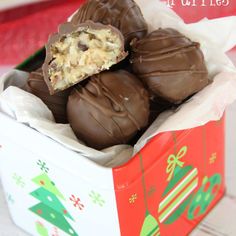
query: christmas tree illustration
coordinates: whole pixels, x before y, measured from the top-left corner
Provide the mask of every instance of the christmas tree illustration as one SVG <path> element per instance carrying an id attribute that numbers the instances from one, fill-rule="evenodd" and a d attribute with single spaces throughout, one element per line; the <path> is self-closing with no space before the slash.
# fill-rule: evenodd
<path id="1" fill-rule="evenodd" d="M 31 180 L 36 184 L 41 186 L 30 194 L 41 202 L 34 206 L 29 209 L 31 211 L 45 220 L 59 228 L 63 231 L 70 235 L 74 236 L 78 236 L 78 235 L 68 222 L 67 219 L 73 220 L 73 219 L 63 205 L 60 200 L 65 200 L 64 196 L 62 195 L 55 185 L 50 179 L 46 173 L 44 173 Z"/>

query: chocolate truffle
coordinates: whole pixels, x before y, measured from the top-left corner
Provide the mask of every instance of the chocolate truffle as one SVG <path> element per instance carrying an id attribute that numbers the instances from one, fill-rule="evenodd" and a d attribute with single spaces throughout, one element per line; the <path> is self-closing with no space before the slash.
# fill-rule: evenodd
<path id="1" fill-rule="evenodd" d="M 114 145 L 121 144 L 125 144 L 140 130 L 148 124 L 149 112 L 149 100 L 148 93 L 139 80 L 135 76 L 124 70 L 118 70 L 120 71 L 112 72 L 108 71 L 92 76 L 90 80 L 85 87 L 79 87 L 73 90 L 68 100 L 67 109 L 68 120 L 77 137 L 85 142 L 89 146 L 99 150 Z"/>
<path id="2" fill-rule="evenodd" d="M 33 72 L 30 73 L 29 78 L 25 87 L 24 88 L 27 92 L 31 93 L 40 98 L 47 106 L 52 112 L 57 123 L 68 123 L 66 111 L 66 108 L 67 100 L 71 90 L 69 89 L 66 90 L 62 92 L 60 92 L 55 95 L 50 95 L 49 92 L 48 88 L 44 80 L 42 72 L 42 69 L 38 69 L 37 71 Z"/>
<path id="3" fill-rule="evenodd" d="M 80 8 L 72 18 L 72 23 L 76 24 L 84 22 L 87 20 L 91 20 L 95 22 L 99 22 L 104 24 L 108 24 L 112 25 L 120 30 L 124 36 L 125 40 L 126 47 L 128 47 L 131 40 L 135 38 L 139 39 L 143 37 L 147 34 L 147 24 L 144 18 L 138 5 L 132 0 L 89 0 L 84 4 Z"/>
<path id="4" fill-rule="evenodd" d="M 169 28 L 167 29 L 160 29 L 153 32 L 143 39 L 141 40 L 132 42 L 132 52 L 130 61 L 132 65 L 133 72 L 140 78 L 141 78 L 151 91 L 158 96 L 172 103 L 179 103 L 191 95 L 199 91 L 209 84 L 208 74 L 206 66 L 204 61 L 204 57 L 199 44 L 192 41 L 177 31 Z"/>
<path id="5" fill-rule="evenodd" d="M 59 33 L 55 34 L 50 37 L 47 45 L 46 46 L 46 58 L 43 67 L 44 78 L 49 88 L 51 94 L 61 91 L 76 84 L 92 75 L 108 69 L 113 65 L 124 59 L 127 55 L 124 50 L 124 39 L 120 31 L 113 27 L 104 25 L 99 23 L 95 23 L 91 21 L 86 22 L 76 26 L 71 23 L 65 23 L 59 27 Z"/>

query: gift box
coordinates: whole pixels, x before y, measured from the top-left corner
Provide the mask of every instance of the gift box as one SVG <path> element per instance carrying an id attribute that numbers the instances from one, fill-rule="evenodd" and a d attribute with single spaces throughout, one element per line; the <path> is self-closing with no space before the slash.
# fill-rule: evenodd
<path id="1" fill-rule="evenodd" d="M 236 35 L 226 33 L 236 24 L 235 18 L 212 22 L 203 21 L 196 25 L 186 26 L 176 15 L 164 6 L 150 0 L 150 6 L 142 0 L 138 0 L 144 13 L 144 17 L 150 16 L 149 21 L 153 26 L 172 27 L 177 29 L 196 41 L 200 41 L 206 60 L 209 72 L 214 81 L 205 89 L 193 97 L 171 114 L 162 117 L 162 125 L 160 125 L 161 118 L 156 120 L 137 143 L 134 148 L 133 154 L 127 162 L 113 167 L 109 167 L 98 161 L 103 153 L 99 153 L 98 158 L 88 154 L 87 149 L 76 150 L 72 142 L 67 142 L 58 135 L 54 136 L 46 129 L 45 118 L 38 123 L 37 119 L 28 119 L 28 115 L 41 115 L 40 112 L 24 110 L 20 111 L 22 107 L 29 107 L 22 98 L 26 93 L 8 86 L 17 82 L 21 85 L 22 74 L 18 71 L 14 71 L 3 77 L 2 81 L 8 78 L 5 83 L 0 83 L 0 112 L 0 123 L 0 171 L 5 194 L 13 221 L 20 227 L 32 235 L 38 236 L 59 235 L 93 235 L 132 236 L 171 235 L 181 236 L 189 234 L 223 196 L 225 189 L 224 166 L 224 142 L 225 138 L 224 129 L 225 120 L 223 114 L 226 106 L 236 99 L 236 79 L 235 68 L 225 56 L 224 52 L 234 46 L 236 41 Z M 45 56 L 44 51 L 40 51 L 20 65 L 17 69 L 35 70 Z M 215 37 L 215 29 L 223 33 L 219 37 Z M 59 126 L 54 126 L 50 123 L 52 131 L 56 132 Z M 29 99 L 33 108 L 35 100 Z M 230 25 L 224 34 L 225 25 Z M 14 103 L 20 106 L 14 108 Z M 158 14 L 154 11 L 159 9 Z M 15 82 L 11 77 L 15 77 Z"/>
<path id="2" fill-rule="evenodd" d="M 135 235 L 162 235 L 167 236 L 176 235 L 187 235 L 194 228 L 222 197 L 225 191 L 224 170 L 224 118 L 193 129 L 162 133 L 156 136 L 127 163 L 115 168 L 106 168 L 99 166 L 62 146 L 32 129 L 16 122 L 5 115 L 0 114 L 1 126 L 0 145 L 0 163 L 2 180 L 9 208 L 13 221 L 20 227 L 32 235 L 122 235 L 126 236 Z M 70 169 L 66 166 L 70 162 Z"/>

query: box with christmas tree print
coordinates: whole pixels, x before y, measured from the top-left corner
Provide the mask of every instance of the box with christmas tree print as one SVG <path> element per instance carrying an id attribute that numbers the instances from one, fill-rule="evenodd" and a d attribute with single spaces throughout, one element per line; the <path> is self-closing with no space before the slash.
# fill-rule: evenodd
<path id="1" fill-rule="evenodd" d="M 1 176 L 9 208 L 13 221 L 20 227 L 32 235 L 36 236 L 63 235 L 81 235 L 146 236 L 150 235 L 179 236 L 188 235 L 220 199 L 223 195 L 225 190 L 224 175 L 224 118 L 218 121 L 213 121 L 201 126 L 188 130 L 165 132 L 156 136 L 127 163 L 115 168 L 106 168 L 99 166 L 32 129 L 22 124 L 17 123 L 8 117 L 0 113 L 1 124 L 0 147 L 0 158 Z"/>
<path id="2" fill-rule="evenodd" d="M 156 28 L 161 27 L 171 27 L 184 33 L 195 40 L 200 42 L 207 59 L 206 63 L 211 77 L 214 81 L 200 94 L 195 95 L 163 122 L 162 131 L 147 139 L 145 143 L 139 148 L 135 148 L 135 153 L 127 163 L 113 168 L 104 167 L 92 161 L 80 152 L 75 152 L 72 145 L 61 145 L 59 136 L 53 139 L 48 133 L 41 132 L 45 124 L 44 119 L 38 130 L 31 128 L 25 119 L 30 112 L 23 109 L 21 119 L 17 120 L 20 110 L 13 110 L 11 104 L 15 101 L 19 106 L 22 102 L 19 97 L 8 100 L 2 95 L 6 90 L 0 94 L 0 111 L 5 110 L 8 115 L 0 112 L 0 172 L 6 198 L 13 221 L 32 236 L 88 236 L 93 235 L 116 236 L 184 236 L 189 234 L 223 196 L 225 190 L 224 171 L 224 119 L 222 115 L 227 105 L 236 99 L 235 87 L 236 88 L 235 69 L 224 54 L 236 41 L 233 34 L 229 33 L 236 24 L 233 18 L 208 22 L 207 20 L 193 25 L 186 25 L 175 14 L 155 0 L 149 0 L 148 4 L 143 0 L 137 0 L 149 24 Z M 39 52 L 21 65 L 20 69 L 35 70 L 44 58 L 43 52 Z M 15 75 L 18 82 L 23 78 L 22 72 L 14 71 L 9 73 L 10 78 L 5 85 L 0 82 L 0 90 L 8 85 L 13 81 L 10 77 Z M 32 128 L 37 123 L 38 119 L 33 119 L 31 124 Z M 227 35 L 227 43 L 224 35 Z"/>

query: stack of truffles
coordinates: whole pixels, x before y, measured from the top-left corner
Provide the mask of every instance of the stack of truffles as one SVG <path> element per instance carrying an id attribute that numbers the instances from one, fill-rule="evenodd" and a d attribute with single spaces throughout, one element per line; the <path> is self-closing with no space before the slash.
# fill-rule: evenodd
<path id="1" fill-rule="evenodd" d="M 174 29 L 159 29 L 149 34 L 147 25 L 139 7 L 133 0 L 88 0 L 74 15 L 71 21 L 59 26 L 59 32 L 51 36 L 46 46 L 46 57 L 43 66 L 30 74 L 26 87 L 27 91 L 39 97 L 49 107 L 58 123 L 69 123 L 77 137 L 91 147 L 99 150 L 115 145 L 129 143 L 144 131 L 149 126 L 151 121 L 162 111 L 172 106 L 180 104 L 185 100 L 209 84 L 208 74 L 203 55 L 199 43 L 193 42 L 189 39 Z"/>

